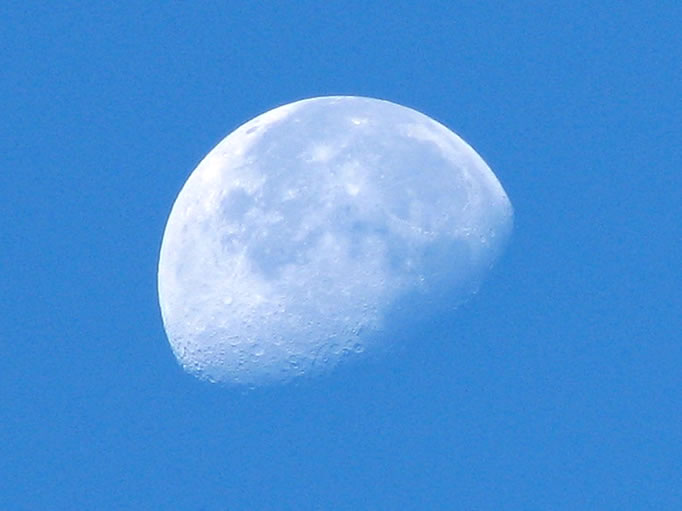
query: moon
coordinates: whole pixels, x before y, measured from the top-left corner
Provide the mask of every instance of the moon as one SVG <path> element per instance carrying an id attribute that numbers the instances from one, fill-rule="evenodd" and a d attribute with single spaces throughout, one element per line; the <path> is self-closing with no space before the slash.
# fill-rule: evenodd
<path id="1" fill-rule="evenodd" d="M 475 290 L 500 253 L 511 230 L 513 213 L 510 201 L 494 173 L 468 144 L 440 123 L 419 112 L 385 100 L 353 96 L 310 98 L 275 108 L 246 123 L 224 138 L 193 170 L 171 209 L 162 241 L 158 269 L 158 291 L 163 324 L 176 359 L 187 372 L 211 382 L 255 385 L 288 381 L 295 377 L 325 373 L 339 363 L 359 358 L 413 336 L 426 343 L 419 326 L 436 322 Z"/>

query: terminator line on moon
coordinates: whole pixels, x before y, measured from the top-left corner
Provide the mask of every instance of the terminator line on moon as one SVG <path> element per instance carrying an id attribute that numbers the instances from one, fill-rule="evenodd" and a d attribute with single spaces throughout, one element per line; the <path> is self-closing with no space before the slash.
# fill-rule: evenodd
<path id="1" fill-rule="evenodd" d="M 220 142 L 194 170 L 175 201 L 163 236 L 158 271 L 158 290 L 163 321 L 173 352 L 184 369 L 201 378 L 217 382 L 254 384 L 284 381 L 296 376 L 318 373 L 395 341 L 396 331 L 429 343 L 417 329 L 430 317 L 450 313 L 478 284 L 499 253 L 512 227 L 512 207 L 494 173 L 470 146 L 443 125 L 416 111 L 387 101 L 352 96 L 310 98 L 273 109 L 244 124 Z"/>

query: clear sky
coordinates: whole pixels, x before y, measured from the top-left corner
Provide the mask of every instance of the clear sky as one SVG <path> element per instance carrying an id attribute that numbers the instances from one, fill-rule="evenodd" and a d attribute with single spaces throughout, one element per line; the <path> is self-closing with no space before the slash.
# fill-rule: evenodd
<path id="1" fill-rule="evenodd" d="M 682 509 L 682 339 L 680 278 L 682 197 L 682 47 L 680 2 L 327 1 L 265 2 L 45 2 L 5 0 L 0 7 L 0 510 L 74 509 L 283 510 L 564 510 Z M 184 373 L 175 361 L 163 331 L 156 292 L 156 268 L 163 229 L 175 197 L 197 162 L 225 135 L 250 118 L 283 103 L 331 93 L 380 97 L 423 111 L 457 132 L 485 158 L 504 186 L 515 208 L 515 230 L 507 250 L 477 295 L 441 322 L 438 336 L 428 331 L 387 358 L 293 385 L 246 391 L 211 386 Z"/>

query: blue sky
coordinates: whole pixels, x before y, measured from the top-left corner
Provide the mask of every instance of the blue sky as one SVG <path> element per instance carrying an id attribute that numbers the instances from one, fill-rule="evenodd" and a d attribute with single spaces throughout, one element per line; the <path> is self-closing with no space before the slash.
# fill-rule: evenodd
<path id="1" fill-rule="evenodd" d="M 680 230 L 682 49 L 679 31 L 682 7 L 675 2 L 370 2 L 140 2 L 5 2 L 0 12 L 0 509 L 358 510 L 491 509 L 679 509 L 682 504 Z M 447 125 L 474 146 L 498 175 L 515 208 L 515 230 L 508 249 L 478 294 L 438 327 L 448 335 L 424 334 L 388 357 L 294 385 L 243 392 L 204 384 L 179 369 L 165 339 L 156 297 L 156 267 L 163 228 L 177 193 L 196 164 L 227 133 L 261 112 L 296 99 L 329 94 L 355 94 L 387 99 L 422 111 Z"/>

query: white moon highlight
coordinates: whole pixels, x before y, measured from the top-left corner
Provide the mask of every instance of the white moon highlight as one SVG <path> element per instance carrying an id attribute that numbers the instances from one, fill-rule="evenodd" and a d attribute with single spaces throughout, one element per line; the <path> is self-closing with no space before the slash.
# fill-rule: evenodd
<path id="1" fill-rule="evenodd" d="M 512 208 L 505 192 L 491 170 L 471 147 L 441 124 L 416 111 L 384 100 L 340 95 L 303 100 L 276 108 L 251 120 L 222 140 L 193 171 L 173 205 L 162 242 L 158 271 L 158 290 L 163 321 L 173 352 L 186 371 L 214 382 L 261 384 L 319 372 L 396 341 L 396 337 L 420 337 L 419 326 L 450 312 L 473 290 L 499 254 L 512 225 Z"/>

